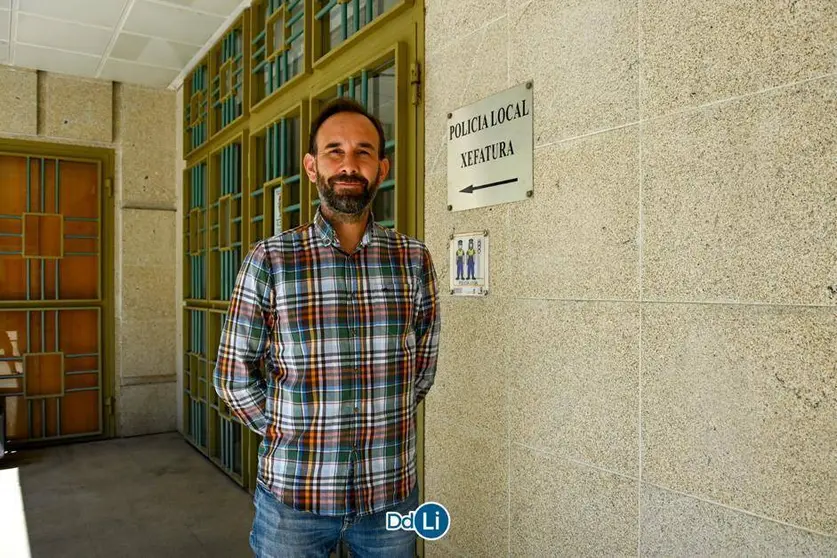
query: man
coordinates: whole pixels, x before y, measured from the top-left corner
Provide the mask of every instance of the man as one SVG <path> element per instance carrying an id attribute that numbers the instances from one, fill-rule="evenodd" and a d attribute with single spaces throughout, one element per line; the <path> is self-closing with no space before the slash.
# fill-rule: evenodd
<path id="1" fill-rule="evenodd" d="M 325 557 L 343 539 L 356 557 L 414 557 L 415 532 L 386 530 L 386 513 L 391 510 L 405 515 L 418 507 L 416 467 L 416 408 L 434 383 L 440 325 L 435 271 L 428 250 L 420 242 L 375 224 L 370 209 L 379 185 L 389 173 L 382 125 L 359 104 L 342 98 L 326 106 L 312 125 L 309 152 L 304 158 L 305 173 L 317 187 L 321 203 L 313 222 L 257 243 L 246 257 L 239 273 L 220 343 L 213 384 L 219 396 L 246 425 L 262 435 L 251 546 L 257 557 Z"/>

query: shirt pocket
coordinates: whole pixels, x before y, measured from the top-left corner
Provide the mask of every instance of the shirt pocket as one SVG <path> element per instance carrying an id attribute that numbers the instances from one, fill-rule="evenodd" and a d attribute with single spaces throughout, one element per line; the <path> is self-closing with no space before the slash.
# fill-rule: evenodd
<path id="1" fill-rule="evenodd" d="M 371 277 L 368 286 L 367 299 L 369 303 L 369 326 L 373 336 L 406 336 L 412 331 L 413 321 L 415 286 L 413 280 L 408 277 L 386 276 Z"/>

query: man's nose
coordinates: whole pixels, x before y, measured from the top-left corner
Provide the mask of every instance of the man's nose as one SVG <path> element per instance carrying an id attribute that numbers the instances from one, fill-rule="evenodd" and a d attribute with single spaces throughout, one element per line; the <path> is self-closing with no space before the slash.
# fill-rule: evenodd
<path id="1" fill-rule="evenodd" d="M 359 160 L 354 153 L 347 152 L 343 158 L 341 165 L 340 172 L 350 175 L 356 174 L 360 174 Z"/>

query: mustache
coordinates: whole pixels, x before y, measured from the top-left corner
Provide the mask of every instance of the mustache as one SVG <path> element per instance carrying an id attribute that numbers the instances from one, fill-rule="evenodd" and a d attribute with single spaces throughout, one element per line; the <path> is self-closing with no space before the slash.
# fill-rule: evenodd
<path id="1" fill-rule="evenodd" d="M 339 175 L 330 177 L 327 181 L 328 185 L 333 188 L 337 182 L 352 183 L 360 184 L 365 187 L 368 187 L 369 183 L 364 177 L 356 175 L 341 174 Z"/>

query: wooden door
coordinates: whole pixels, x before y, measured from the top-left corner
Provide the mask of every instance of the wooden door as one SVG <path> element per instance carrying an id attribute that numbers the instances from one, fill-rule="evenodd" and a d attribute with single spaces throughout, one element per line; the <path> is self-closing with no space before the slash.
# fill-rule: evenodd
<path id="1" fill-rule="evenodd" d="M 101 435 L 104 431 L 103 412 L 104 401 L 102 320 L 103 316 L 103 243 L 102 162 L 0 153 L 0 396 L 5 399 L 7 436 L 12 445 Z"/>

